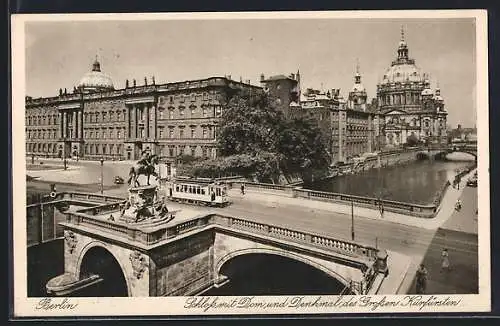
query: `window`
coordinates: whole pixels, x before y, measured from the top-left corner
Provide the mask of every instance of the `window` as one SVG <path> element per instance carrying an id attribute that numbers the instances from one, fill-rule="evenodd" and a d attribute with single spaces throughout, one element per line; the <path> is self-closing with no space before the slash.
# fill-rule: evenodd
<path id="1" fill-rule="evenodd" d="M 84 138 L 88 138 L 88 132 L 86 129 L 84 132 Z"/>
<path id="2" fill-rule="evenodd" d="M 121 111 L 117 111 L 117 121 L 121 121 Z"/>
<path id="3" fill-rule="evenodd" d="M 145 132 L 144 128 L 140 128 L 140 132 L 141 138 L 144 138 L 145 136 Z"/>
<path id="4" fill-rule="evenodd" d="M 204 147 L 202 149 L 202 156 L 204 157 L 208 157 L 208 154 L 207 149 L 208 148 Z"/>
<path id="5" fill-rule="evenodd" d="M 114 138 L 114 129 L 110 128 L 109 133 L 110 134 L 110 138 Z"/>
<path id="6" fill-rule="evenodd" d="M 180 97 L 180 102 L 183 103 L 185 102 L 185 96 L 183 93 Z"/>
<path id="7" fill-rule="evenodd" d="M 197 106 L 191 106 L 190 108 L 191 112 L 191 116 L 194 116 L 195 115 L 196 107 Z"/>
<path id="8" fill-rule="evenodd" d="M 170 147 L 169 148 L 169 156 L 172 157 L 174 156 L 174 148 Z"/>
<path id="9" fill-rule="evenodd" d="M 179 153 L 180 155 L 184 155 L 185 153 L 185 146 L 179 146 Z"/>
<path id="10" fill-rule="evenodd" d="M 104 112 L 102 114 L 102 121 L 105 122 L 107 118 L 107 114 L 108 113 Z"/>
<path id="11" fill-rule="evenodd" d="M 207 108 L 208 107 L 204 106 L 202 112 L 202 116 L 205 117 L 207 116 Z"/>
<path id="12" fill-rule="evenodd" d="M 144 109 L 141 108 L 140 111 L 140 119 L 141 121 L 144 120 Z"/>
<path id="13" fill-rule="evenodd" d="M 193 156 L 194 158 L 195 154 L 196 148 L 197 147 L 193 146 L 191 148 L 191 156 Z"/>
<path id="14" fill-rule="evenodd" d="M 185 108 L 181 107 L 179 109 L 179 114 L 180 118 L 184 118 L 184 109 Z"/>
<path id="15" fill-rule="evenodd" d="M 90 131 L 90 138 L 93 138 L 94 136 L 94 132 L 92 131 Z"/>
<path id="16" fill-rule="evenodd" d="M 170 128 L 169 131 L 169 138 L 173 138 L 174 136 L 174 132 L 173 128 Z"/>
<path id="17" fill-rule="evenodd" d="M 182 128 L 180 128 L 179 136 L 180 138 L 184 138 L 184 129 Z"/>
<path id="18" fill-rule="evenodd" d="M 119 128 L 117 131 L 117 138 L 121 138 L 121 132 Z"/>
<path id="19" fill-rule="evenodd" d="M 169 109 L 169 117 L 167 118 L 172 119 L 173 119 L 173 109 Z"/>
<path id="20" fill-rule="evenodd" d="M 195 132 L 196 134 L 195 129 L 193 126 L 191 129 L 191 138 L 195 138 Z"/>
<path id="21" fill-rule="evenodd" d="M 160 139 L 163 138 L 164 134 L 163 136 L 163 128 L 159 128 L 159 137 Z"/>
<path id="22" fill-rule="evenodd" d="M 104 128 L 101 132 L 101 135 L 104 140 L 106 138 L 106 134 Z"/>
<path id="23" fill-rule="evenodd" d="M 192 93 L 191 96 L 191 100 L 193 103 L 196 99 L 196 94 Z"/>
<path id="24" fill-rule="evenodd" d="M 208 93 L 203 93 L 203 100 L 208 100 Z"/>
<path id="25" fill-rule="evenodd" d="M 220 116 L 221 115 L 222 107 L 220 106 L 216 106 L 216 116 Z"/>
<path id="26" fill-rule="evenodd" d="M 173 96 L 170 96 L 169 98 L 169 102 L 172 103 L 173 103 Z"/>
<path id="27" fill-rule="evenodd" d="M 159 110 L 159 119 L 164 119 L 164 110 Z"/>
<path id="28" fill-rule="evenodd" d="M 207 127 L 203 127 L 203 137 L 204 139 L 207 138 Z"/>

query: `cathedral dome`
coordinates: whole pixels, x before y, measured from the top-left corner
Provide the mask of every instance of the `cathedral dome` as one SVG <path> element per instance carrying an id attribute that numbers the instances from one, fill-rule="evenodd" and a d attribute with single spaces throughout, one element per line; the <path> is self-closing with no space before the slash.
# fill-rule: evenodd
<path id="1" fill-rule="evenodd" d="M 113 82 L 111 77 L 101 71 L 100 67 L 100 63 L 96 60 L 93 64 L 92 71 L 86 73 L 80 80 L 77 85 L 77 88 L 84 92 L 103 91 L 110 90 L 114 90 Z"/>
<path id="2" fill-rule="evenodd" d="M 388 68 L 385 73 L 382 80 L 382 84 L 394 83 L 401 82 L 399 83 L 408 82 L 422 82 L 422 76 L 421 71 L 415 64 L 411 63 L 404 63 L 402 64 L 395 64 Z"/>

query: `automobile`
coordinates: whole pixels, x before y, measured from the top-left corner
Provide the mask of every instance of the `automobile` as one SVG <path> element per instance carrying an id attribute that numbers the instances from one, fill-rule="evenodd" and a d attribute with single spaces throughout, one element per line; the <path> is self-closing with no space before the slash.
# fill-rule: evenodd
<path id="1" fill-rule="evenodd" d="M 123 178 L 119 176 L 115 176 L 114 181 L 115 184 L 122 184 L 124 183 L 124 179 Z"/>
<path id="2" fill-rule="evenodd" d="M 466 185 L 467 183 L 467 186 L 473 187 L 477 187 L 477 178 L 471 178 L 467 181 Z"/>

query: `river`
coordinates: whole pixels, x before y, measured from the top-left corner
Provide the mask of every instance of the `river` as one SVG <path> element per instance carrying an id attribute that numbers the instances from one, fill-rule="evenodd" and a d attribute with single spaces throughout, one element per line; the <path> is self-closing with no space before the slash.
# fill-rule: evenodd
<path id="1" fill-rule="evenodd" d="M 429 204 L 433 202 L 436 194 L 443 187 L 447 180 L 452 180 L 457 170 L 474 163 L 463 161 L 429 161 L 415 161 L 410 163 L 366 171 L 348 175 L 338 176 L 334 178 L 317 182 L 309 187 L 310 189 L 331 192 L 348 194 L 369 197 L 377 197 L 381 196 L 384 199 L 419 204 Z"/>

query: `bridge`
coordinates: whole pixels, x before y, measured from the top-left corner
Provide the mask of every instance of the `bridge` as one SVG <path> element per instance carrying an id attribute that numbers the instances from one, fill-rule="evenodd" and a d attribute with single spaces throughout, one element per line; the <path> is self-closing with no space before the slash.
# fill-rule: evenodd
<path id="1" fill-rule="evenodd" d="M 385 250 L 360 243 L 314 233 L 252 221 L 237 216 L 225 215 L 219 211 L 193 215 L 181 210 L 170 212 L 170 216 L 175 218 L 169 222 L 159 219 L 135 223 L 125 223 L 116 219 L 125 201 L 104 196 L 101 203 L 90 206 L 87 194 L 65 194 L 54 200 L 54 211 L 65 216 L 63 222 L 59 223 L 64 235 L 64 273 L 46 283 L 48 292 L 53 295 L 66 295 L 93 286 L 100 286 L 107 296 L 131 296 L 135 297 L 199 295 L 210 289 L 219 287 L 230 281 L 245 265 L 244 261 L 256 256 L 278 257 L 305 265 L 342 285 L 344 293 L 359 294 L 375 294 L 388 274 L 388 256 Z M 73 205 L 60 205 L 69 200 Z M 52 205 L 48 201 L 45 206 Z"/>
<path id="2" fill-rule="evenodd" d="M 430 147 L 426 149 L 421 150 L 417 152 L 417 158 L 422 159 L 446 159 L 447 154 L 456 153 L 464 153 L 472 155 L 477 162 L 477 145 L 451 145 L 449 146 L 444 146 Z"/>

